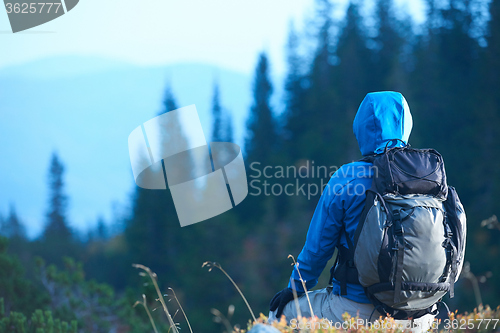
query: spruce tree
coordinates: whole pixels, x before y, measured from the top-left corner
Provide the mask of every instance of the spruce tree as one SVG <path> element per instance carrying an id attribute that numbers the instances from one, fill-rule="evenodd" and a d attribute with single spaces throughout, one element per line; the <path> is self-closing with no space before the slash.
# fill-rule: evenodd
<path id="1" fill-rule="evenodd" d="M 231 113 L 221 105 L 220 88 L 218 83 L 215 83 L 213 88 L 212 107 L 212 127 L 211 142 L 233 142 L 234 139 L 232 119 Z"/>
<path id="2" fill-rule="evenodd" d="M 373 65 L 372 59 L 373 55 L 372 51 L 367 47 L 367 32 L 362 17 L 359 12 L 359 8 L 356 3 L 351 2 L 348 7 L 344 21 L 337 44 L 336 51 L 336 55 L 338 59 L 338 64 L 335 68 L 334 73 L 336 90 L 339 94 L 339 98 L 335 114 L 333 134 L 334 140 L 337 144 L 332 156 L 337 157 L 336 161 L 339 165 L 350 162 L 359 158 L 360 156 L 358 145 L 352 132 L 352 123 L 360 103 L 366 94 L 372 89 L 374 73 L 372 73 Z"/>
<path id="3" fill-rule="evenodd" d="M 316 76 L 318 86 L 328 87 L 331 79 L 331 73 L 333 57 L 332 31 L 333 25 L 333 21 L 331 17 L 332 13 L 332 3 L 328 0 L 316 0 L 317 21 L 318 26 L 316 34 L 317 34 L 317 42 L 315 54 L 311 71 L 313 76 Z"/>
<path id="4" fill-rule="evenodd" d="M 3 219 L 0 215 L 0 235 L 4 236 L 9 238 L 9 253 L 14 254 L 18 256 L 23 260 L 23 264 L 30 264 L 27 259 L 32 256 L 30 255 L 31 249 L 29 246 L 29 241 L 27 238 L 25 226 L 23 225 L 18 216 L 15 208 L 13 204 L 10 204 L 9 215 Z"/>
<path id="5" fill-rule="evenodd" d="M 126 224 L 125 233 L 126 239 L 131 251 L 134 262 L 140 262 L 146 265 L 150 265 L 158 274 L 164 273 L 173 266 L 176 251 L 175 246 L 176 242 L 175 231 L 180 227 L 172 197 L 169 188 L 165 190 L 153 190 L 136 187 L 133 202 L 132 215 Z M 162 108 L 158 115 L 177 109 L 177 105 L 174 97 L 171 88 L 167 87 L 165 91 L 165 95 Z M 172 130 L 177 132 L 168 133 L 164 133 L 162 145 L 167 145 L 171 136 L 178 143 L 182 143 L 182 134 L 176 131 L 182 131 L 182 127 L 180 126 L 172 126 Z M 188 142 L 183 142 L 186 146 Z"/>
<path id="6" fill-rule="evenodd" d="M 78 260 L 80 255 L 78 244 L 72 230 L 68 225 L 67 216 L 67 207 L 68 199 L 64 187 L 64 166 L 56 153 L 52 153 L 48 176 L 49 198 L 49 203 L 46 215 L 46 223 L 45 228 L 39 240 L 34 244 L 35 252 L 48 262 L 61 266 L 63 265 L 63 257 L 72 257 Z"/>
<path id="7" fill-rule="evenodd" d="M 13 204 L 10 205 L 9 213 L 8 217 L 4 219 L 0 216 L 0 234 L 8 238 L 13 242 L 13 239 L 15 239 L 14 241 L 22 240 L 26 240 L 26 231 L 24 226 L 19 219 L 15 208 Z"/>
<path id="8" fill-rule="evenodd" d="M 291 134 L 295 139 L 294 148 L 294 154 L 299 166 L 305 163 L 328 166 L 337 163 L 338 153 L 336 149 L 341 144 L 337 137 L 341 137 L 335 123 L 339 120 L 337 113 L 337 103 L 340 98 L 335 86 L 333 71 L 336 60 L 334 52 L 334 42 L 332 32 L 333 27 L 332 14 L 332 3 L 328 0 L 318 0 L 316 4 L 316 15 L 312 29 L 309 33 L 315 36 L 315 45 L 311 59 L 310 67 L 307 74 L 300 82 L 300 86 L 304 87 L 301 98 L 299 94 L 299 102 L 300 116 L 297 116 L 295 121 L 296 127 Z M 313 209 L 312 199 L 309 207 Z"/>
<path id="9" fill-rule="evenodd" d="M 477 221 L 485 220 L 493 215 L 499 216 L 498 203 L 500 199 L 500 177 L 499 173 L 500 163 L 498 144 L 500 140 L 500 98 L 498 93 L 500 89 L 500 32 L 500 1 L 494 0 L 489 3 L 489 20 L 485 28 L 485 37 L 486 45 L 480 51 L 477 68 L 478 74 L 474 96 L 475 108 L 469 111 L 473 114 L 475 119 L 474 128 L 469 128 L 471 135 L 468 139 L 476 139 L 471 143 L 477 157 L 473 159 L 473 169 L 469 169 L 466 175 L 461 175 L 472 185 L 471 201 L 466 203 L 465 209 L 471 222 L 472 218 Z M 471 264 L 471 271 L 477 275 L 490 271 L 492 276 L 480 285 L 484 304 L 496 304 L 500 296 L 500 266 L 491 260 L 498 248 L 498 238 L 500 232 L 494 228 L 488 229 L 479 224 L 469 222 L 466 258 Z M 469 310 L 474 299 L 471 287 L 467 282 L 464 287 L 460 306 Z M 467 152 L 467 158 L 471 158 Z"/>
<path id="10" fill-rule="evenodd" d="M 264 52 L 259 55 L 253 83 L 253 100 L 247 125 L 247 135 L 245 143 L 245 161 L 248 175 L 249 187 L 249 196 L 236 208 L 240 218 L 240 222 L 247 231 L 254 230 L 256 225 L 265 225 L 268 220 L 270 212 L 274 210 L 274 204 L 272 196 L 266 195 L 263 191 L 264 182 L 269 182 L 274 183 L 275 179 L 267 179 L 263 176 L 257 177 L 254 171 L 248 171 L 249 170 L 257 169 L 261 170 L 267 166 L 273 166 L 277 162 L 276 156 L 278 141 L 277 127 L 271 106 L 270 101 L 273 89 L 269 75 L 269 64 L 267 56 Z M 259 188 L 262 192 L 258 193 L 256 189 L 252 189 L 252 184 Z"/>
<path id="11" fill-rule="evenodd" d="M 247 136 L 245 144 L 246 159 L 246 163 L 259 162 L 263 165 L 270 163 L 275 152 L 275 148 L 278 140 L 277 129 L 270 101 L 273 90 L 272 84 L 269 75 L 269 63 L 266 53 L 261 53 L 256 67 L 253 85 L 253 103 L 250 111 L 250 115 L 247 124 Z"/>
<path id="12" fill-rule="evenodd" d="M 304 118 L 308 117 L 304 112 L 304 92 L 303 83 L 305 82 L 303 70 L 303 64 L 304 60 L 299 54 L 300 40 L 297 32 L 291 23 L 286 49 L 287 55 L 287 74 L 284 85 L 285 91 L 285 96 L 284 100 L 285 106 L 285 110 L 283 115 L 284 123 L 282 134 L 286 152 L 288 158 L 294 160 L 301 156 L 295 146 L 296 141 L 300 134 L 304 132 Z"/>
<path id="13" fill-rule="evenodd" d="M 223 124 L 223 133 L 224 137 L 223 138 L 224 142 L 233 142 L 234 144 L 234 138 L 233 121 L 232 116 L 230 112 L 225 112 L 225 114 Z"/>
<path id="14" fill-rule="evenodd" d="M 479 159 L 479 149 L 472 135 L 479 119 L 472 111 L 478 106 L 474 95 L 478 88 L 477 66 L 478 44 L 477 40 L 471 36 L 473 19 L 470 6 L 471 2 L 464 0 L 451 0 L 445 8 L 433 8 L 439 13 L 430 15 L 435 21 L 427 24 L 429 28 L 427 38 L 419 46 L 417 61 L 414 80 L 415 100 L 410 102 L 410 107 L 419 111 L 415 118 L 415 128 L 413 136 L 421 146 L 433 147 L 442 153 L 448 166 L 447 171 L 448 181 L 463 192 L 462 200 L 469 204 L 472 198 L 469 193 L 477 192 L 477 182 L 463 177 L 464 173 L 475 169 L 477 165 L 473 162 Z M 468 154 L 468 159 L 463 159 L 463 154 Z"/>
<path id="15" fill-rule="evenodd" d="M 108 228 L 105 223 L 104 219 L 101 217 L 99 217 L 98 220 L 97 225 L 95 230 L 95 234 L 96 238 L 100 241 L 104 241 L 108 239 L 109 237 L 109 233 Z"/>
<path id="16" fill-rule="evenodd" d="M 70 242 L 72 238 L 72 232 L 67 223 L 66 213 L 68 200 L 64 190 L 64 166 L 56 153 L 53 153 L 51 160 L 48 179 L 49 185 L 49 208 L 46 216 L 47 222 L 43 235 L 43 239 L 59 242 Z"/>
<path id="17" fill-rule="evenodd" d="M 374 39 L 376 46 L 373 62 L 374 70 L 371 75 L 373 79 L 371 83 L 373 90 L 379 91 L 386 90 L 397 91 L 405 93 L 404 89 L 408 90 L 406 85 L 404 67 L 402 63 L 403 57 L 404 47 L 409 45 L 412 39 L 412 19 L 408 14 L 404 22 L 396 18 L 393 0 L 377 0 L 376 5 L 375 17 L 377 24 L 377 33 Z M 405 38 L 409 42 L 405 45 Z"/>
<path id="18" fill-rule="evenodd" d="M 212 108 L 212 116 L 213 120 L 212 125 L 212 129 L 211 142 L 223 142 L 223 119 L 222 108 L 220 104 L 220 99 L 219 86 L 216 82 L 213 89 Z"/>
<path id="19" fill-rule="evenodd" d="M 484 27 L 485 33 L 483 37 L 487 45 L 479 49 L 479 54 L 474 71 L 474 89 L 472 98 L 477 112 L 472 112 L 475 118 L 473 134 L 480 134 L 479 139 L 474 144 L 474 149 L 477 153 L 478 159 L 489 163 L 475 163 L 476 168 L 471 177 L 476 185 L 474 196 L 474 209 L 484 218 L 496 214 L 497 203 L 500 199 L 500 190 L 499 192 L 500 177 L 496 176 L 500 164 L 500 160 L 495 153 L 500 139 L 499 129 L 500 123 L 500 98 L 498 92 L 500 88 L 500 80 L 498 74 L 500 70 L 500 1 L 490 1 L 489 6 L 489 20 Z M 483 175 L 489 175 L 487 180 Z"/>

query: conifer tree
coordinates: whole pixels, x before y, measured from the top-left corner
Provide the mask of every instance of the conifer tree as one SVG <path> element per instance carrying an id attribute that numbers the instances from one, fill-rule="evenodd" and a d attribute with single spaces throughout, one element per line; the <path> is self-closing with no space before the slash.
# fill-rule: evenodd
<path id="1" fill-rule="evenodd" d="M 13 204 L 10 205 L 9 213 L 8 217 L 4 219 L 0 216 L 0 234 L 10 239 L 11 242 L 15 241 L 24 240 L 26 239 L 26 231 L 24 226 L 19 219 L 15 208 Z"/>
<path id="2" fill-rule="evenodd" d="M 303 164 L 306 159 L 311 165 L 313 161 L 318 165 L 330 165 L 337 163 L 338 153 L 335 149 L 341 144 L 336 138 L 341 135 L 335 128 L 338 121 L 336 104 L 339 100 L 339 95 L 335 87 L 333 71 L 335 63 L 334 44 L 332 32 L 333 27 L 332 14 L 332 3 L 328 0 L 317 0 L 316 5 L 316 17 L 312 26 L 314 31 L 309 32 L 315 36 L 316 44 L 312 54 L 310 67 L 306 76 L 300 84 L 305 86 L 300 107 L 302 111 L 296 122 L 298 128 L 292 136 L 295 136 L 294 154 Z"/>
<path id="3" fill-rule="evenodd" d="M 393 0 L 377 0 L 376 7 L 377 34 L 374 39 L 376 44 L 375 55 L 373 60 L 374 70 L 372 73 L 373 82 L 371 82 L 373 90 L 381 91 L 386 90 L 405 92 L 403 88 L 407 88 L 405 77 L 404 67 L 402 63 L 402 58 L 405 44 L 404 39 L 408 40 L 408 45 L 412 39 L 412 28 L 410 16 L 407 16 L 404 22 L 396 18 Z"/>
<path id="4" fill-rule="evenodd" d="M 233 130 L 232 117 L 230 113 L 221 105 L 220 88 L 218 83 L 215 83 L 213 88 L 212 107 L 212 129 L 211 142 L 233 142 L 234 138 Z"/>
<path id="5" fill-rule="evenodd" d="M 273 166 L 276 162 L 276 156 L 278 141 L 277 127 L 271 106 L 270 101 L 273 89 L 269 75 L 269 63 L 266 53 L 261 53 L 258 59 L 258 63 L 255 70 L 253 85 L 253 101 L 247 123 L 247 135 L 245 143 L 245 161 L 248 170 L 262 169 L 267 166 Z M 241 224 L 245 230 L 250 231 L 252 225 L 260 224 L 261 225 L 266 223 L 264 216 L 273 209 L 269 208 L 274 206 L 273 199 L 268 195 L 266 196 L 262 191 L 263 182 L 267 180 L 261 175 L 256 175 L 255 171 L 251 171 L 250 176 L 254 182 L 249 184 L 255 184 L 261 190 L 261 194 L 254 189 L 248 192 L 252 191 L 237 209 Z M 274 180 L 266 179 L 273 182 Z"/>
<path id="6" fill-rule="evenodd" d="M 316 76 L 317 82 L 319 86 L 328 87 L 331 79 L 331 71 L 333 51 L 332 38 L 332 33 L 333 21 L 331 16 L 333 7 L 330 0 L 318 0 L 316 3 L 317 19 L 318 29 L 316 33 L 317 35 L 317 42 L 315 54 L 311 71 L 313 76 Z"/>
<path id="7" fill-rule="evenodd" d="M 169 187 L 165 190 L 153 190 L 136 187 L 133 203 L 132 214 L 131 219 L 126 223 L 125 234 L 126 239 L 131 251 L 134 262 L 140 262 L 146 265 L 151 265 L 154 270 L 159 274 L 165 273 L 174 263 L 174 259 L 176 251 L 176 243 L 175 230 L 179 228 L 179 222 Z M 175 110 L 178 108 L 174 97 L 171 88 L 167 86 L 162 108 L 158 115 Z M 187 146 L 182 134 L 182 127 L 180 126 L 171 126 L 171 130 L 176 132 L 164 133 L 162 145 L 167 145 L 170 138 L 176 139 L 176 144 L 183 144 Z"/>
<path id="8" fill-rule="evenodd" d="M 303 59 L 299 54 L 300 40 L 297 32 L 291 23 L 286 49 L 287 55 L 287 74 L 284 85 L 285 91 L 285 96 L 284 101 L 285 105 L 285 109 L 283 117 L 285 123 L 283 127 L 282 134 L 287 155 L 288 158 L 294 160 L 301 157 L 295 146 L 296 141 L 300 134 L 304 132 L 304 118 L 308 117 L 304 112 L 304 91 L 303 84 L 305 81 L 303 70 L 304 70 Z"/>
<path id="9" fill-rule="evenodd" d="M 480 50 L 477 67 L 478 75 L 476 81 L 473 99 L 476 107 L 468 112 L 473 114 L 474 120 L 473 127 L 469 126 L 471 144 L 473 147 L 475 156 L 472 163 L 467 163 L 468 169 L 466 175 L 462 175 L 472 186 L 466 188 L 471 200 L 464 203 L 469 220 L 484 220 L 493 215 L 498 216 L 500 197 L 500 178 L 499 174 L 500 162 L 498 151 L 498 144 L 500 140 L 500 98 L 498 93 L 500 89 L 500 79 L 498 74 L 500 69 L 500 1 L 496 0 L 489 3 L 489 20 L 486 26 L 484 38 L 487 44 Z M 486 280 L 480 287 L 483 292 L 483 304 L 494 304 L 498 301 L 500 293 L 500 267 L 492 261 L 496 254 L 499 232 L 495 228 L 487 229 L 478 223 L 468 223 L 468 233 L 466 258 L 471 264 L 471 271 L 475 274 L 483 272 L 491 272 L 491 279 Z M 470 308 L 469 304 L 473 304 L 474 296 L 469 285 L 465 283 L 465 287 L 461 296 L 459 308 Z M 467 152 L 463 155 L 470 159 L 471 155 Z"/>
<path id="10" fill-rule="evenodd" d="M 473 161 L 477 160 L 480 149 L 470 136 L 479 118 L 472 112 L 477 106 L 474 95 L 477 88 L 477 65 L 478 43 L 476 39 L 471 36 L 473 19 L 470 9 L 471 2 L 466 0 L 451 0 L 446 7 L 432 7 L 439 13 L 430 15 L 435 21 L 427 24 L 429 27 L 427 40 L 420 44 L 419 47 L 413 87 L 417 97 L 412 101 L 413 107 L 419 110 L 420 114 L 416 119 L 413 134 L 420 146 L 432 146 L 442 153 L 448 165 L 456 166 L 447 169 L 448 181 L 463 192 L 462 200 L 467 203 L 470 199 L 469 193 L 476 191 L 477 182 L 463 177 L 465 170 L 474 170 L 476 165 Z M 464 152 L 468 154 L 469 158 L 463 159 Z M 462 147 L 458 151 L 455 146 Z"/>
<path id="11" fill-rule="evenodd" d="M 9 238 L 9 252 L 18 255 L 24 262 L 22 263 L 27 263 L 27 259 L 31 256 L 30 255 L 31 248 L 29 248 L 29 241 L 26 234 L 26 229 L 18 217 L 17 212 L 13 204 L 10 204 L 9 215 L 5 218 L 0 217 L 0 235 L 4 236 Z"/>
<path id="12" fill-rule="evenodd" d="M 500 137 L 499 131 L 500 123 L 500 98 L 498 92 L 500 88 L 500 79 L 498 74 L 500 70 L 500 1 L 490 1 L 489 6 L 489 20 L 484 28 L 485 32 L 484 39 L 486 46 L 480 49 L 477 64 L 477 74 L 474 95 L 482 97 L 474 100 L 476 107 L 481 112 L 473 112 L 476 119 L 474 133 L 480 133 L 480 140 L 474 143 L 475 147 L 478 152 L 479 159 L 489 163 L 476 163 L 475 182 L 479 185 L 474 194 L 477 211 L 489 216 L 496 214 L 497 204 L 500 199 L 500 177 L 495 176 L 500 166 L 500 160 L 495 155 Z M 484 179 L 484 175 L 493 175 L 488 180 Z"/>
<path id="13" fill-rule="evenodd" d="M 373 54 L 367 46 L 367 34 L 362 17 L 359 12 L 359 7 L 355 2 L 351 2 L 348 7 L 342 28 L 337 42 L 336 53 L 338 64 L 334 70 L 335 86 L 340 98 L 336 104 L 335 117 L 332 121 L 334 125 L 333 131 L 334 141 L 338 143 L 332 152 L 332 156 L 336 157 L 336 163 L 339 165 L 358 159 L 360 155 L 358 146 L 352 131 L 352 123 L 360 103 L 366 94 L 370 91 L 374 81 L 373 64 Z"/>
<path id="14" fill-rule="evenodd" d="M 56 153 L 52 153 L 48 176 L 49 198 L 49 203 L 46 218 L 46 225 L 41 237 L 35 245 L 36 253 L 49 262 L 61 266 L 63 265 L 63 256 L 79 258 L 79 252 L 77 240 L 68 224 L 67 217 L 67 205 L 68 199 L 64 187 L 64 166 Z"/>
<path id="15" fill-rule="evenodd" d="M 219 86 L 216 82 L 213 89 L 212 108 L 212 116 L 213 120 L 211 140 L 213 142 L 223 142 L 223 120 L 222 109 L 220 103 L 220 99 Z"/>
<path id="16" fill-rule="evenodd" d="M 250 111 L 250 115 L 247 124 L 247 136 L 245 144 L 246 159 L 246 163 L 259 162 L 263 165 L 270 162 L 274 153 L 278 138 L 276 125 L 270 101 L 273 90 L 272 84 L 269 75 L 269 63 L 266 53 L 261 53 L 256 67 L 253 85 L 253 103 Z"/>
<path id="17" fill-rule="evenodd" d="M 65 241 L 70 241 L 72 237 L 72 232 L 67 223 L 66 217 L 67 201 L 67 197 L 64 191 L 64 167 L 57 154 L 53 153 L 50 166 L 48 179 L 49 181 L 49 208 L 47 214 L 47 223 L 42 237 L 47 240 L 58 241 L 64 242 Z"/>
<path id="18" fill-rule="evenodd" d="M 225 115 L 223 125 L 224 142 L 233 142 L 234 144 L 234 138 L 233 121 L 232 116 L 230 112 L 226 112 Z"/>

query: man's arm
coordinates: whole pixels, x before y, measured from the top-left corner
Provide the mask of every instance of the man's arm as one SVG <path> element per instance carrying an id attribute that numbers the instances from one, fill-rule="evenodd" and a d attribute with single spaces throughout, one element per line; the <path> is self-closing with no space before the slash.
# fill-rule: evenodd
<path id="1" fill-rule="evenodd" d="M 288 288 L 292 288 L 292 280 L 294 280 L 296 290 L 300 292 L 304 292 L 300 277 L 305 281 L 308 291 L 317 284 L 319 278 L 327 263 L 331 258 L 337 245 L 342 225 L 345 201 L 343 197 L 342 192 L 346 185 L 341 186 L 332 178 L 326 187 L 319 201 L 310 224 L 305 245 L 302 250 L 297 259 L 299 273 L 296 266 L 291 276 Z M 333 192 L 334 188 L 338 191 Z"/>

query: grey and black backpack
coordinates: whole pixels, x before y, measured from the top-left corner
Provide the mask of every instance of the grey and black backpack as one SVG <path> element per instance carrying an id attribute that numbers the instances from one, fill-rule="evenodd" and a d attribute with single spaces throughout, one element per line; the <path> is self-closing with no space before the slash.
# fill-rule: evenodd
<path id="1" fill-rule="evenodd" d="M 428 313 L 437 314 L 437 304 L 446 293 L 454 294 L 454 285 L 461 271 L 464 257 L 466 233 L 466 219 L 463 207 L 454 188 L 447 185 L 443 160 L 440 154 L 432 149 L 419 150 L 407 147 L 386 149 L 384 153 L 368 157 L 362 160 L 373 163 L 375 172 L 371 188 L 366 192 L 366 202 L 354 238 L 353 244 L 347 236 L 348 249 L 339 245 L 338 261 L 331 273 L 341 283 L 341 294 L 346 294 L 346 283 L 357 283 L 363 286 L 368 297 L 380 313 L 386 313 L 397 319 L 418 318 Z"/>

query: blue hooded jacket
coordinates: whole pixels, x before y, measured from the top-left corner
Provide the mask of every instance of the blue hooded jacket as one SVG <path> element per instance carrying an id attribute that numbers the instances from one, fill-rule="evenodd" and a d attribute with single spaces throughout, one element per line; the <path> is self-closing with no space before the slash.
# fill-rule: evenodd
<path id="1" fill-rule="evenodd" d="M 340 238 L 340 244 L 347 247 L 346 234 L 353 241 L 356 228 L 365 203 L 365 191 L 371 187 L 374 168 L 371 163 L 363 162 L 354 162 L 342 166 L 331 178 L 324 190 L 313 215 L 308 232 L 305 245 L 297 259 L 298 265 L 302 279 L 306 281 L 306 287 L 310 290 L 317 284 L 319 276 L 332 256 Z M 395 92 L 374 92 L 366 95 L 359 108 L 354 120 L 353 128 L 362 156 L 378 153 L 382 153 L 386 145 L 392 147 L 395 143 L 394 139 L 399 139 L 407 144 L 412 127 L 412 119 L 408 105 L 402 94 Z M 370 303 L 361 285 L 348 283 L 345 297 L 359 303 Z M 303 291 L 298 272 L 294 268 L 288 287 L 292 289 L 292 279 L 297 290 Z M 333 293 L 340 296 L 340 283 L 333 279 Z M 345 225 L 345 232 L 340 232 Z"/>

